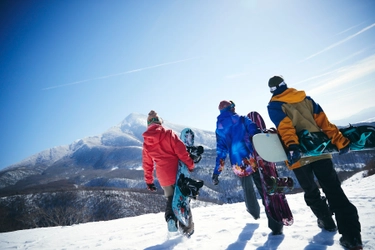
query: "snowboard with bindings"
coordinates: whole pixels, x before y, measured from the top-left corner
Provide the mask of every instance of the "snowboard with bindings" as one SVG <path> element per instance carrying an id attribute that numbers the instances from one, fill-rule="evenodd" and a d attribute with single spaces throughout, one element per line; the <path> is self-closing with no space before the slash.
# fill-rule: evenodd
<path id="1" fill-rule="evenodd" d="M 253 138 L 253 145 L 258 154 L 265 160 L 272 162 L 288 161 L 287 151 L 275 130 L 270 133 L 264 133 L 256 134 Z M 317 156 L 325 154 L 332 154 L 340 152 L 332 142 L 323 132 L 310 132 L 306 130 L 303 130 L 298 133 L 299 144 L 302 154 L 302 158 L 312 156 Z M 360 126 L 355 126 L 349 125 L 348 127 L 339 129 L 342 134 L 350 140 L 349 147 L 351 151 L 366 150 L 375 150 L 375 127 L 366 125 Z"/>
<path id="2" fill-rule="evenodd" d="M 262 183 L 264 202 L 265 208 L 267 215 L 274 219 L 276 222 L 281 223 L 286 226 L 292 225 L 294 221 L 292 213 L 289 206 L 284 192 L 293 189 L 293 180 L 288 177 L 279 177 L 277 171 L 275 163 L 267 161 L 261 158 L 261 157 L 255 149 L 254 154 L 257 161 L 260 175 Z M 266 130 L 266 126 L 264 120 L 258 112 L 253 111 L 247 115 L 260 129 L 262 131 Z"/>
<path id="3" fill-rule="evenodd" d="M 199 189 L 205 185 L 203 181 L 190 178 L 190 174 L 188 169 L 186 165 L 181 161 L 179 161 L 178 170 L 176 178 L 176 182 L 172 204 L 172 208 L 175 215 L 178 220 L 185 226 L 189 226 L 191 213 L 190 200 L 191 198 L 195 199 L 199 194 Z M 193 159 L 194 163 L 198 163 L 201 160 L 204 150 L 202 146 L 194 146 L 194 133 L 190 128 L 185 128 L 181 133 L 180 138 L 186 146 L 190 156 Z"/>
<path id="4" fill-rule="evenodd" d="M 267 194 L 272 195 L 273 195 L 276 193 L 286 193 L 292 191 L 294 187 L 294 182 L 292 178 L 290 177 L 280 177 L 268 176 L 264 176 L 264 181 L 266 186 L 266 190 Z"/>

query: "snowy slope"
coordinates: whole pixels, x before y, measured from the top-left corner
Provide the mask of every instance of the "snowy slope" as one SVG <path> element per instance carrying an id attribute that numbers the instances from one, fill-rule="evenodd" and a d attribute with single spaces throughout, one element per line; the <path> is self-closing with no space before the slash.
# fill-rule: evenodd
<path id="1" fill-rule="evenodd" d="M 303 193 L 286 196 L 292 209 L 295 221 L 291 227 L 284 227 L 284 235 L 278 236 L 272 236 L 267 226 L 267 222 L 263 211 L 259 220 L 255 221 L 246 211 L 244 203 L 228 204 L 194 208 L 193 212 L 195 223 L 195 233 L 190 240 L 180 236 L 168 235 L 163 213 L 145 215 L 103 222 L 95 222 L 65 227 L 43 228 L 4 233 L 0 233 L 0 249 L 49 249 L 146 249 L 150 250 L 165 249 L 227 249 L 231 250 L 238 249 L 281 249 L 290 250 L 294 249 L 317 250 L 325 249 L 330 250 L 335 250 L 343 249 L 338 242 L 340 234 L 323 231 L 316 226 L 316 220 L 312 213 L 303 200 Z M 362 179 L 362 174 L 358 173 L 343 183 L 343 187 L 350 200 L 355 204 L 358 210 L 362 227 L 362 236 L 365 249 L 375 249 L 375 219 L 374 215 L 375 207 L 375 175 Z"/>

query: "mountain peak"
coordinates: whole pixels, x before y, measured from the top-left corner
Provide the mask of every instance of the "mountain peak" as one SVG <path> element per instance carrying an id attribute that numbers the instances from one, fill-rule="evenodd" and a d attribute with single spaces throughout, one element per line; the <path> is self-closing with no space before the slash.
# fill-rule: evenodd
<path id="1" fill-rule="evenodd" d="M 146 126 L 147 124 L 147 116 L 143 114 L 135 113 L 130 113 L 121 123 L 121 125 L 126 124 L 142 125 Z"/>

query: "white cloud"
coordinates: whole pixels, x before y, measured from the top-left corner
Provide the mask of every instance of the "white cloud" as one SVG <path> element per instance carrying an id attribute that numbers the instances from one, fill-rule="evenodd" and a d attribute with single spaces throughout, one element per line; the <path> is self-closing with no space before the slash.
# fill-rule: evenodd
<path id="1" fill-rule="evenodd" d="M 328 90 L 340 88 L 340 86 L 350 82 L 352 82 L 365 76 L 371 74 L 375 72 L 375 54 L 362 60 L 357 63 L 347 67 L 343 67 L 337 70 L 322 75 L 320 76 L 331 75 L 330 79 L 326 79 L 321 81 L 318 87 L 312 88 L 314 89 L 309 90 L 309 94 L 314 95 L 322 94 L 327 93 Z M 314 78 L 319 77 L 318 75 Z"/>
<path id="2" fill-rule="evenodd" d="M 356 52 L 346 57 L 341 60 L 336 62 L 329 66 L 323 69 L 322 68 L 322 72 L 323 72 L 331 68 L 333 68 L 333 67 L 342 63 L 349 60 L 350 59 L 354 58 L 354 57 L 363 53 L 367 50 L 363 49 L 361 50 Z"/>

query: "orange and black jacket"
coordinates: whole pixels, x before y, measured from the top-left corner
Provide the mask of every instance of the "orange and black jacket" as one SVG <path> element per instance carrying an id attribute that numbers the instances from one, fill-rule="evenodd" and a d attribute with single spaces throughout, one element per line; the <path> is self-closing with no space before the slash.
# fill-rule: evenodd
<path id="1" fill-rule="evenodd" d="M 298 136 L 297 135 L 301 130 L 305 129 L 311 132 L 315 132 L 322 131 L 330 138 L 332 143 L 339 149 L 341 149 L 348 145 L 350 141 L 342 135 L 342 134 L 335 125 L 330 123 L 322 108 L 310 97 L 306 95 L 304 91 L 299 91 L 293 88 L 287 88 L 286 86 L 282 86 L 279 90 L 275 91 L 267 107 L 270 118 L 275 125 L 280 136 L 286 148 L 293 144 L 299 144 Z M 302 159 L 288 168 L 293 169 L 321 159 L 330 158 L 332 157 L 329 155 L 321 155 L 323 156 L 318 156 L 302 158 Z"/>

